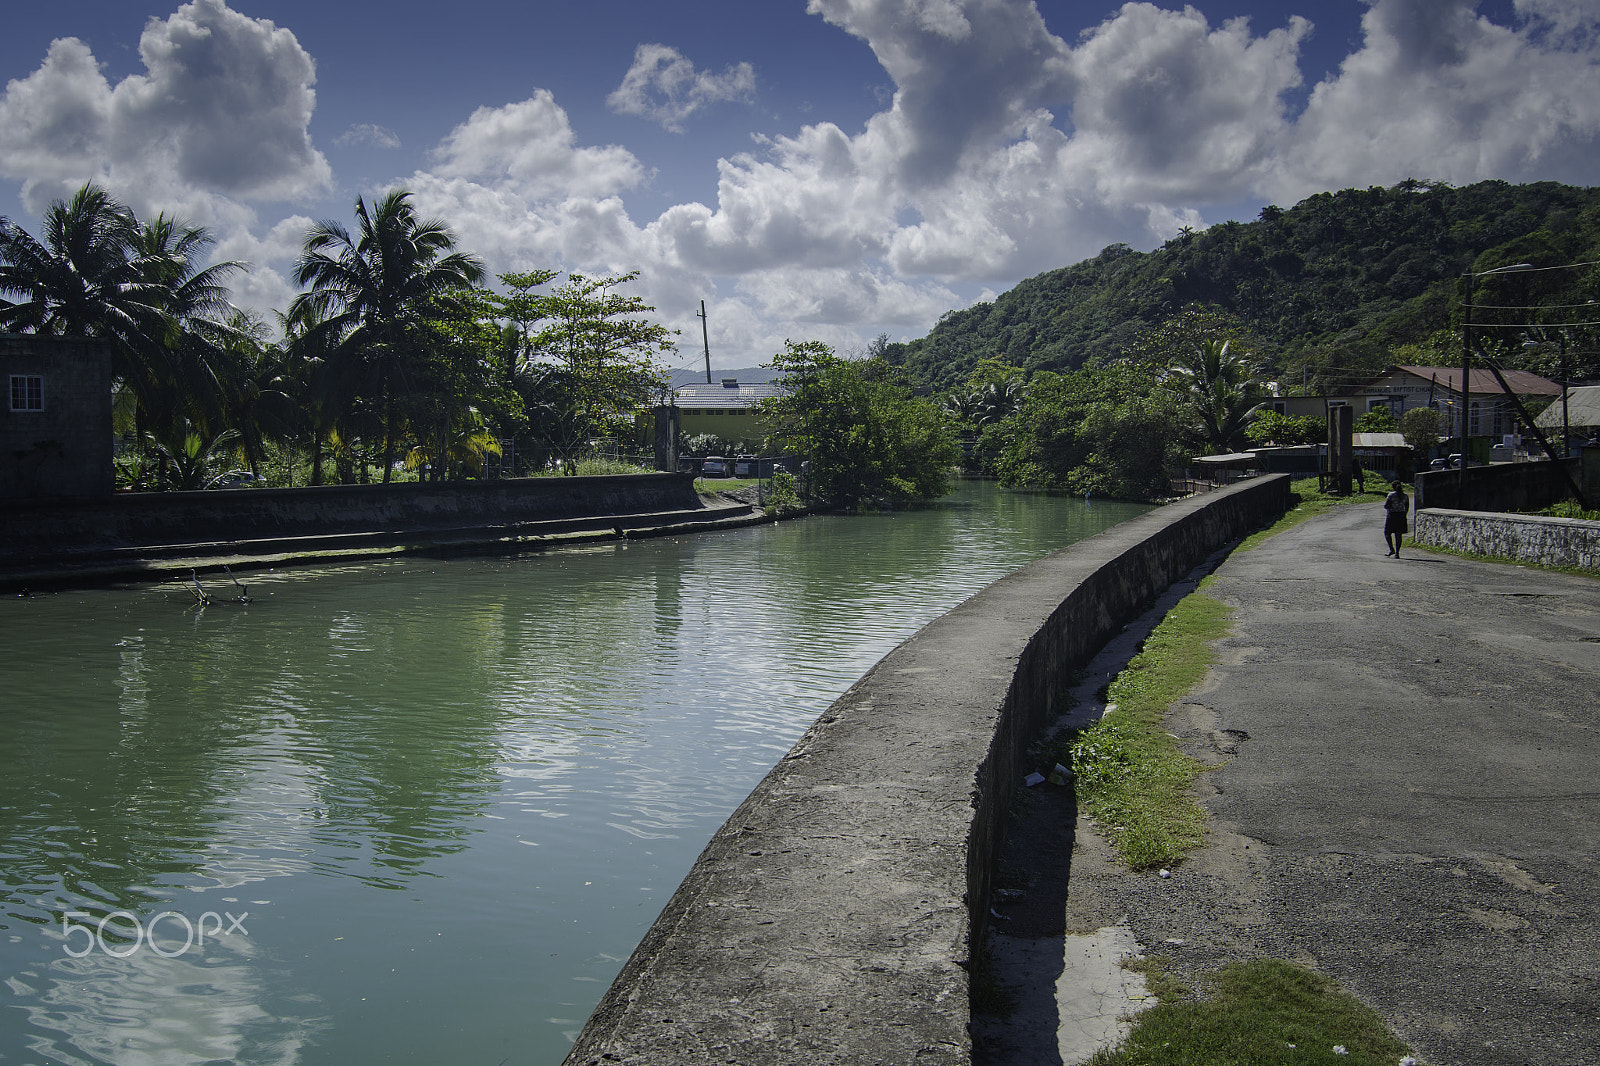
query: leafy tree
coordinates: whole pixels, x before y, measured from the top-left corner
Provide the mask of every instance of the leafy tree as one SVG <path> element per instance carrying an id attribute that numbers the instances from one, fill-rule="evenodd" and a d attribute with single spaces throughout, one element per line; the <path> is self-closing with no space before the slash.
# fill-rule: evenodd
<path id="1" fill-rule="evenodd" d="M 359 196 L 356 203 L 357 235 L 332 220 L 316 223 L 306 235 L 295 275 L 298 284 L 311 286 L 291 305 L 290 318 L 310 323 L 307 332 L 329 335 L 332 361 L 324 386 L 339 394 L 344 406 L 354 410 L 363 399 L 377 402 L 376 426 L 383 436 L 383 481 L 390 482 L 401 423 L 396 407 L 426 353 L 425 345 L 435 334 L 424 324 L 428 318 L 464 311 L 463 299 L 485 274 L 478 258 L 455 250 L 456 238 L 443 221 L 418 219 L 408 191 L 396 189 L 369 205 Z"/>
<path id="2" fill-rule="evenodd" d="M 22 297 L 21 301 L 0 301 L 0 328 L 14 331 L 103 338 L 114 342 L 124 360 L 135 340 L 156 331 L 161 319 L 160 292 L 142 281 L 131 261 L 139 227 L 132 212 L 97 185 L 84 185 L 70 200 L 53 202 L 45 216 L 42 242 L 8 221 L 0 224 L 0 292 Z"/>
<path id="3" fill-rule="evenodd" d="M 1245 436 L 1252 444 L 1288 446 L 1316 444 L 1324 442 L 1327 435 L 1326 421 L 1315 416 L 1291 416 L 1272 411 L 1259 412 L 1245 430 Z"/>
<path id="4" fill-rule="evenodd" d="M 1037 373 L 1018 412 L 1000 427 L 1001 448 L 999 466 L 1003 484 L 1030 485 L 1079 493 L 1134 499 L 1151 499 L 1167 495 L 1171 487 L 1165 464 L 1178 458 L 1177 436 L 1182 420 L 1173 394 L 1160 386 L 1151 372 L 1128 364 L 1099 369 L 1086 369 L 1067 374 Z"/>
<path id="5" fill-rule="evenodd" d="M 638 271 L 595 278 L 574 274 L 544 301 L 544 327 L 529 341 L 538 358 L 525 367 L 554 362 L 560 373 L 539 367 L 535 380 L 551 393 L 547 407 L 530 403 L 530 408 L 548 412 L 563 432 L 547 436 L 571 472 L 578 452 L 589 440 L 623 439 L 632 432 L 636 414 L 666 384 L 654 356 L 674 350 L 674 331 L 645 317 L 656 309 L 634 295 L 624 295 L 614 290 L 637 279 Z"/>
<path id="6" fill-rule="evenodd" d="M 821 342 L 788 342 L 770 365 L 783 372 L 785 394 L 759 402 L 762 417 L 774 429 L 768 440 L 807 458 L 812 494 L 847 509 L 880 498 L 901 501 L 936 498 L 949 492 L 952 468 L 961 459 L 944 414 L 933 402 L 914 396 L 897 368 L 878 360 L 846 361 Z"/>
<path id="7" fill-rule="evenodd" d="M 1390 433 L 1399 432 L 1400 428 L 1393 415 L 1386 406 L 1367 411 L 1355 420 L 1353 427 L 1354 432 L 1367 433 Z"/>
<path id="8" fill-rule="evenodd" d="M 1444 424 L 1444 416 L 1439 410 L 1426 407 L 1415 407 L 1402 412 L 1399 425 L 1407 444 L 1413 449 L 1419 461 L 1425 461 L 1433 448 L 1437 446 L 1439 436 Z"/>

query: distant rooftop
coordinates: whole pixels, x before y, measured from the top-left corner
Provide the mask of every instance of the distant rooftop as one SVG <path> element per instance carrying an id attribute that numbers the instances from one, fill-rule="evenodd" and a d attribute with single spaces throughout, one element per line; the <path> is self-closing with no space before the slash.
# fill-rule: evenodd
<path id="1" fill-rule="evenodd" d="M 763 399 L 773 398 L 783 394 L 784 388 L 776 382 L 741 382 L 734 378 L 722 378 L 709 384 L 702 382 L 682 385 L 676 391 L 676 401 L 679 407 L 704 408 L 748 408 Z"/>

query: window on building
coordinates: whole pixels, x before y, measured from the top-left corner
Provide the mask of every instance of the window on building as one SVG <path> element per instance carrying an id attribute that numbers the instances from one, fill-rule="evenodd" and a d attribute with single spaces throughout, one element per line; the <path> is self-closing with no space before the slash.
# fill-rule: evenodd
<path id="1" fill-rule="evenodd" d="M 1282 414 L 1286 414 L 1287 405 L 1285 400 L 1276 400 L 1272 402 L 1272 408 L 1275 413 Z"/>
<path id="2" fill-rule="evenodd" d="M 43 411 L 43 377 L 34 375 L 10 375 L 10 408 L 14 411 Z"/>

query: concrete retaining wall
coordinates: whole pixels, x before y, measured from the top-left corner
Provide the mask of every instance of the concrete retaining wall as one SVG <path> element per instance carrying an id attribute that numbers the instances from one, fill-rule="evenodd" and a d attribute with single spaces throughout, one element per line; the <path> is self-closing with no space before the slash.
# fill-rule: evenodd
<path id="1" fill-rule="evenodd" d="M 1070 675 L 1159 592 L 1221 545 L 1279 516 L 1288 504 L 1289 477 L 1275 475 L 1161 508 L 1034 563 L 984 590 L 895 649 L 827 710 L 719 830 L 597 1008 L 566 1062 L 574 1064 L 801 1066 L 825 1063 L 969 1063 L 967 958 L 988 917 L 991 868 L 1013 790 L 1024 773 L 1025 747 L 1058 712 Z"/>
<path id="2" fill-rule="evenodd" d="M 83 500 L 15 501 L 0 507 L 0 559 L 49 555 L 82 550 L 394 530 L 421 531 L 466 527 L 488 527 L 561 518 L 674 511 L 700 507 L 690 474 L 664 473 L 638 475 L 520 479 L 432 484 L 363 485 L 284 489 L 246 489 L 175 493 L 123 494 Z"/>
<path id="3" fill-rule="evenodd" d="M 1483 555 L 1502 557 L 1553 566 L 1585 568 L 1600 571 L 1600 522 L 1549 517 L 1438 509 L 1422 509 L 1415 512 L 1413 538 L 1416 543 Z"/>
<path id="4" fill-rule="evenodd" d="M 1569 497 L 1572 493 L 1562 469 L 1576 481 L 1581 474 L 1580 459 L 1574 458 L 1555 462 L 1545 460 L 1468 468 L 1465 499 L 1459 492 L 1461 470 L 1430 471 L 1417 474 L 1415 481 L 1417 508 L 1497 512 L 1539 510 Z"/>

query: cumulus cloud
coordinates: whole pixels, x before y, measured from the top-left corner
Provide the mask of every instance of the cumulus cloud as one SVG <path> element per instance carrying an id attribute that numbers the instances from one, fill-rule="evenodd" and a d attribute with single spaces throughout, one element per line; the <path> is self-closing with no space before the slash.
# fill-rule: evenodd
<path id="1" fill-rule="evenodd" d="M 289 30 L 233 12 L 220 0 L 192 0 L 166 20 L 150 19 L 139 42 L 145 72 L 110 85 L 88 47 L 75 37 L 54 41 L 38 71 L 8 84 L 0 103 L 0 173 L 23 180 L 23 200 L 34 212 L 88 180 L 101 182 L 136 206 L 183 210 L 201 221 L 233 215 L 236 202 L 282 200 L 325 192 L 332 173 L 306 131 L 314 105 L 314 64 Z"/>
<path id="2" fill-rule="evenodd" d="M 608 96 L 608 104 L 613 111 L 645 118 L 658 123 L 671 132 L 682 132 L 684 121 L 701 108 L 719 102 L 753 100 L 755 92 L 754 67 L 746 61 L 729 67 L 721 74 L 696 70 L 690 60 L 675 48 L 660 44 L 642 44 L 637 47 L 634 60 L 620 86 Z"/>
<path id="3" fill-rule="evenodd" d="M 1516 5 L 1522 21 L 1515 27 L 1500 26 L 1476 14 L 1471 0 L 1377 0 L 1363 17 L 1364 45 L 1344 61 L 1337 76 L 1315 86 L 1305 112 L 1277 156 L 1277 176 L 1266 187 L 1289 198 L 1340 186 L 1388 183 L 1413 175 L 1465 183 L 1483 179 L 1591 181 L 1600 151 L 1600 49 L 1595 46 L 1600 10 L 1568 0 L 1522 0 Z"/>
<path id="4" fill-rule="evenodd" d="M 336 138 L 334 143 L 341 147 L 372 147 L 386 149 L 395 149 L 401 147 L 401 140 L 394 131 L 382 126 L 368 123 L 353 124 Z"/>
<path id="5" fill-rule="evenodd" d="M 645 170 L 633 154 L 621 146 L 579 147 L 567 115 L 548 90 L 539 90 L 530 99 L 496 108 L 478 108 L 467 121 L 453 130 L 434 153 L 437 163 L 431 173 L 444 178 L 458 178 L 509 189 L 528 199 L 603 198 L 638 184 L 645 176 Z"/>

